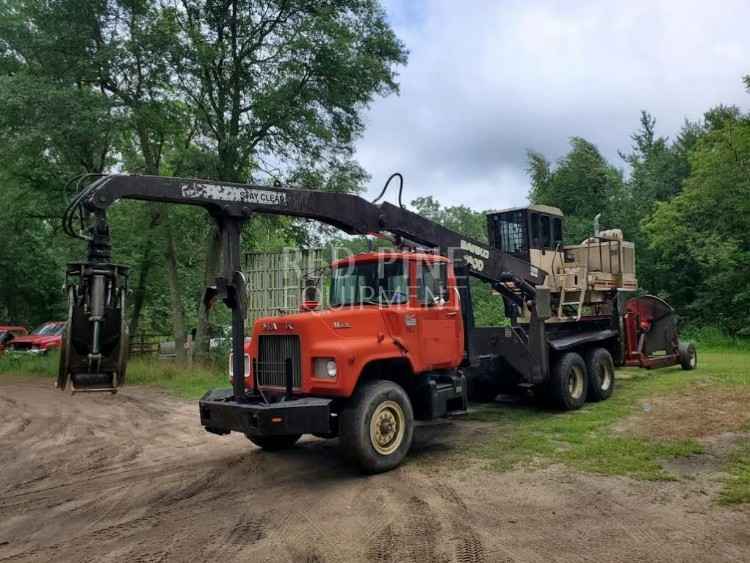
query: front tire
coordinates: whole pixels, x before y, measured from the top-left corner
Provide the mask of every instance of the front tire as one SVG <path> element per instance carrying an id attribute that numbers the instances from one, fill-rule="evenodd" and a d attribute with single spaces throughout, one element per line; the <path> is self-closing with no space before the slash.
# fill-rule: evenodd
<path id="1" fill-rule="evenodd" d="M 290 448 L 298 441 L 302 434 L 262 436 L 247 434 L 247 437 L 252 443 L 261 448 L 268 451 L 276 451 Z"/>
<path id="2" fill-rule="evenodd" d="M 365 473 L 380 473 L 394 468 L 400 464 L 410 449 L 413 437 L 414 419 L 412 406 L 408 396 L 402 387 L 392 381 L 376 381 L 366 383 L 357 389 L 349 404 L 341 413 L 340 444 L 343 453 L 355 461 Z"/>
<path id="3" fill-rule="evenodd" d="M 604 348 L 595 348 L 586 353 L 586 365 L 588 376 L 588 389 L 587 398 L 589 401 L 596 402 L 608 399 L 613 393 L 615 381 L 615 371 L 613 359 L 609 351 Z"/>
<path id="4" fill-rule="evenodd" d="M 581 408 L 586 400 L 588 384 L 586 365 L 583 359 L 578 353 L 568 352 L 559 358 L 553 369 L 547 386 L 548 396 L 553 405 L 563 410 L 575 410 Z"/>

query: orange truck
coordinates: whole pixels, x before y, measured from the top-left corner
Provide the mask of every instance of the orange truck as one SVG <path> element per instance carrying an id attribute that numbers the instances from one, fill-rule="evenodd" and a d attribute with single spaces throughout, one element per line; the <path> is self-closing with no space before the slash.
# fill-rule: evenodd
<path id="1" fill-rule="evenodd" d="M 340 436 L 344 450 L 369 471 L 386 470 L 399 462 L 410 447 L 415 420 L 426 420 L 467 412 L 467 391 L 465 379 L 458 371 L 465 358 L 464 333 L 460 298 L 452 265 L 446 257 L 418 252 L 383 251 L 366 253 L 332 263 L 330 306 L 325 310 L 256 319 L 252 331 L 253 336 L 245 345 L 245 384 L 248 390 L 269 398 L 270 412 L 252 418 L 246 433 L 252 442 L 269 450 L 292 445 L 302 434 L 310 432 L 327 437 Z M 281 396 L 302 396 L 321 406 L 319 417 L 309 416 L 317 410 L 296 410 L 270 400 Z M 222 422 L 218 428 L 211 426 L 217 415 L 210 405 L 229 391 L 216 391 L 204 397 L 202 412 L 207 429 L 220 432 L 232 423 Z"/>
<path id="2" fill-rule="evenodd" d="M 209 390 L 199 402 L 200 422 L 212 434 L 240 433 L 265 450 L 291 447 L 304 433 L 339 439 L 342 451 L 368 473 L 383 472 L 399 465 L 410 449 L 416 424 L 467 412 L 469 398 L 492 399 L 503 389 L 521 389 L 544 397 L 549 404 L 564 410 L 578 409 L 587 401 L 607 400 L 615 388 L 615 365 L 657 366 L 680 364 L 687 370 L 696 367 L 695 347 L 679 341 L 671 309 L 636 296 L 634 247 L 618 231 L 596 232 L 580 245 L 563 245 L 563 216 L 555 207 L 533 206 L 488 214 L 488 243 L 471 239 L 412 212 L 399 205 L 378 202 L 388 185 L 373 203 L 351 194 L 174 178 L 114 175 L 97 177 L 78 192 L 63 216 L 67 232 L 79 224 L 90 224 L 88 232 L 77 234 L 88 242 L 88 260 L 68 266 L 69 316 L 63 341 L 58 387 L 64 389 L 69 382 L 75 391 L 115 391 L 125 378 L 127 326 L 124 320 L 127 268 L 111 263 L 107 207 L 122 198 L 203 206 L 215 220 L 223 241 L 222 270 L 204 296 L 207 307 L 219 297 L 232 311 L 231 389 Z M 359 254 L 332 264 L 329 307 L 319 311 L 308 298 L 299 314 L 256 319 L 249 340 L 245 339 L 247 287 L 239 265 L 242 226 L 260 213 L 302 217 L 333 225 L 351 234 L 384 233 L 393 238 L 394 249 Z M 487 283 L 497 295 L 498 313 L 508 319 L 507 327 L 475 327 L 469 277 Z"/>

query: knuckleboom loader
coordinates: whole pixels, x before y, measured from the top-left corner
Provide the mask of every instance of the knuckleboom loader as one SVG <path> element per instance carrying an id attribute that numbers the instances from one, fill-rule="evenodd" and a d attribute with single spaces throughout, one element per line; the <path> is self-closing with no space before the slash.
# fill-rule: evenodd
<path id="1" fill-rule="evenodd" d="M 343 451 L 367 472 L 381 472 L 396 467 L 410 450 L 415 424 L 466 412 L 469 399 L 491 399 L 505 388 L 526 388 L 564 411 L 579 408 L 587 401 L 606 400 L 614 390 L 615 365 L 650 367 L 679 364 L 690 370 L 697 364 L 695 348 L 679 341 L 671 308 L 658 298 L 636 295 L 634 246 L 617 230 L 597 232 L 579 245 L 563 246 L 563 215 L 557 208 L 537 205 L 488 214 L 488 244 L 469 238 L 413 213 L 400 205 L 385 203 L 371 202 L 352 194 L 152 176 L 102 175 L 84 178 L 64 215 L 66 232 L 88 241 L 88 258 L 67 267 L 69 309 L 57 384 L 60 389 L 115 392 L 125 379 L 128 346 L 125 313 L 127 268 L 112 263 L 106 210 L 120 198 L 203 206 L 215 221 L 222 239 L 222 266 L 214 287 L 206 289 L 206 302 L 221 299 L 232 311 L 231 389 L 209 390 L 199 402 L 200 421 L 207 431 L 217 434 L 240 432 L 267 451 L 290 447 L 304 434 L 339 438 Z M 332 263 L 330 307 L 255 320 L 249 344 L 245 348 L 246 284 L 240 269 L 241 229 L 258 213 L 314 219 L 353 234 L 387 233 L 398 241 L 393 249 L 364 253 Z M 489 283 L 511 324 L 505 327 L 475 327 L 468 277 Z"/>

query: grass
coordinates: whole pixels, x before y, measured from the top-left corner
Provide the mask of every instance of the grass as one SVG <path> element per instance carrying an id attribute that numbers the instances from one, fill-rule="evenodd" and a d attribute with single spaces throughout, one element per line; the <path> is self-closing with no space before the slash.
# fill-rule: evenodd
<path id="1" fill-rule="evenodd" d="M 225 370 L 218 366 L 196 364 L 189 370 L 170 361 L 162 361 L 150 358 L 133 358 L 128 362 L 127 384 L 143 385 L 157 387 L 183 399 L 198 399 L 210 388 L 230 386 Z M 0 376 L 29 376 L 55 378 L 57 375 L 59 356 L 56 352 L 41 356 L 22 356 L 6 354 L 0 357 Z"/>
<path id="2" fill-rule="evenodd" d="M 555 463 L 562 463 L 579 470 L 606 475 L 625 475 L 646 480 L 664 480 L 676 478 L 664 466 L 669 460 L 704 453 L 703 445 L 695 439 L 655 439 L 616 431 L 616 424 L 629 415 L 639 413 L 643 399 L 666 395 L 698 385 L 726 386 L 749 385 L 750 351 L 734 349 L 712 350 L 699 346 L 700 367 L 690 373 L 675 367 L 651 371 L 629 369 L 620 371 L 616 389 L 612 397 L 605 402 L 588 404 L 578 412 L 554 413 L 535 406 L 492 405 L 480 408 L 471 418 L 495 424 L 489 436 L 482 444 L 470 446 L 470 452 L 485 460 L 491 469 L 503 471 L 519 466 L 541 467 Z M 750 448 L 733 462 L 733 484 L 726 487 L 750 494 Z M 685 413 L 686 416 L 699 416 L 699 413 Z"/>
<path id="3" fill-rule="evenodd" d="M 196 399 L 201 397 L 208 389 L 220 387 L 230 387 L 227 371 L 212 365 L 195 365 L 189 370 L 185 367 L 181 367 L 170 361 L 162 361 L 150 359 L 137 359 L 130 362 L 128 366 L 127 380 L 129 384 L 156 386 L 165 390 L 178 397 L 186 399 Z"/>
<path id="4" fill-rule="evenodd" d="M 747 441 L 736 449 L 731 456 L 727 469 L 729 476 L 720 495 L 720 502 L 727 505 L 746 503 L 750 503 L 750 441 Z"/>
<path id="5" fill-rule="evenodd" d="M 52 352 L 44 355 L 17 355 L 5 353 L 0 356 L 0 375 L 25 375 L 49 377 L 56 377 L 58 368 L 59 356 L 58 352 Z"/>

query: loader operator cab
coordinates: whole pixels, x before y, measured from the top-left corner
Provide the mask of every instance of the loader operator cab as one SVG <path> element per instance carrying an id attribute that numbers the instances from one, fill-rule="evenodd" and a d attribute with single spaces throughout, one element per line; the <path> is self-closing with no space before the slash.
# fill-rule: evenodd
<path id="1" fill-rule="evenodd" d="M 502 251 L 524 260 L 531 261 L 533 254 L 544 254 L 548 251 L 554 251 L 561 248 L 563 239 L 563 214 L 558 208 L 542 205 L 533 205 L 528 207 L 509 209 L 487 215 L 488 230 L 492 246 Z"/>

